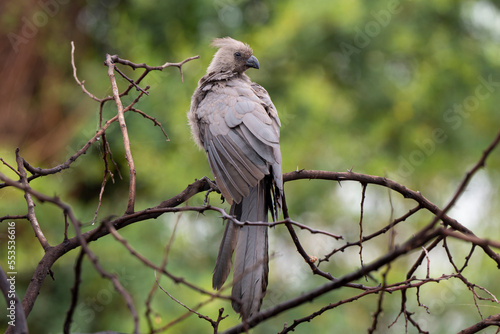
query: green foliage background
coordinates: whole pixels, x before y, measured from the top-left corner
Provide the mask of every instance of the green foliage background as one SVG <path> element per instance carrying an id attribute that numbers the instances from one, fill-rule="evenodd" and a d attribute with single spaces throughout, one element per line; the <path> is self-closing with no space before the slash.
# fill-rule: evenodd
<path id="1" fill-rule="evenodd" d="M 75 41 L 78 75 L 89 91 L 101 98 L 112 93 L 103 60 L 106 53 L 149 65 L 177 62 L 198 53 L 202 58 L 185 64 L 183 83 L 174 67 L 149 75 L 142 85 L 151 85 L 150 94 L 136 106 L 161 122 L 171 141 L 166 141 L 159 128 L 137 114 L 126 114 L 138 179 L 137 209 L 148 208 L 182 191 L 192 180 L 211 175 L 203 152 L 198 151 L 190 137 L 186 117 L 191 95 L 215 51 L 208 46 L 214 37 L 231 36 L 251 45 L 262 69 L 247 73 L 270 92 L 282 120 L 281 142 L 284 172 L 300 169 L 349 170 L 388 177 L 418 191 L 442 208 L 449 201 L 459 182 L 499 131 L 500 49 L 500 9 L 496 2 L 436 0 L 431 2 L 386 0 L 362 1 L 258 1 L 234 0 L 149 1 L 7 1 L 1 5 L 2 73 L 18 67 L 18 75 L 2 77 L 2 92 L 21 86 L 18 100 L 2 95 L 0 157 L 15 166 L 14 147 L 21 147 L 21 155 L 35 166 L 51 167 L 65 161 L 97 131 L 98 105 L 83 94 L 72 78 L 69 41 Z M 203 216 L 187 213 L 135 224 L 120 231 L 137 250 L 158 264 L 176 225 L 177 227 L 167 269 L 209 290 L 210 278 L 223 227 L 216 214 Z M 344 236 L 347 241 L 357 240 L 361 188 L 359 184 L 297 181 L 286 185 L 287 201 L 294 219 Z M 82 223 L 92 221 L 104 170 L 98 143 L 69 170 L 31 182 L 34 189 L 60 197 L 73 207 Z M 461 284 L 451 281 L 423 287 L 419 300 L 431 308 L 429 316 L 414 298 L 408 302 L 422 325 L 432 333 L 451 333 L 480 321 L 471 293 Z M 122 297 L 86 262 L 74 329 L 79 333 L 104 330 L 131 331 L 132 321 Z M 498 199 L 500 156 L 496 150 L 450 215 L 482 237 L 500 238 Z M 294 249 L 284 228 L 270 230 L 272 260 L 269 291 L 264 308 L 283 301 L 325 282 L 311 274 Z M 78 252 L 73 251 L 58 261 L 53 269 L 55 280 L 47 279 L 28 322 L 32 333 L 60 333 L 70 299 L 69 290 L 73 282 L 73 264 Z M 155 276 L 109 236 L 90 245 L 106 269 L 117 273 L 139 307 L 142 332 L 147 330 L 144 303 Z M 299 326 L 296 333 L 363 332 L 370 326 L 377 295 L 327 312 L 310 323 Z M 122 214 L 126 206 L 128 179 L 119 127 L 116 123 L 107 133 L 113 154 L 124 179 L 118 177 L 106 187 L 99 219 Z M 18 220 L 18 293 L 22 295 L 43 252 L 26 222 Z M 327 304 L 354 295 L 357 291 L 336 291 L 260 325 L 254 333 L 275 333 L 297 318 L 308 315 Z M 388 224 L 391 212 L 387 190 L 369 186 L 366 194 L 365 235 Z M 500 294 L 495 265 L 477 250 L 464 274 L 493 293 Z M 48 204 L 38 203 L 36 210 L 41 226 L 52 246 L 62 241 L 64 224 L 61 212 Z M 399 311 L 400 294 L 386 296 L 380 332 L 401 333 L 404 329 L 403 318 L 388 329 Z M 323 268 L 337 277 L 359 267 L 358 248 L 334 257 Z M 166 323 L 185 311 L 160 291 L 154 298 L 157 326 Z M 23 193 L 12 189 L 0 189 L 0 215 L 25 213 Z M 299 232 L 310 254 L 320 257 L 344 242 Z M 194 306 L 204 298 L 164 278 L 160 284 L 188 306 Z M 171 328 L 174 333 L 210 332 L 210 324 L 193 316 Z M 402 242 L 430 218 L 422 213 L 397 229 L 396 242 Z M 437 276 L 453 271 L 441 249 L 432 252 L 430 272 Z M 225 328 L 239 321 L 227 303 L 219 302 L 202 307 L 199 312 L 216 318 L 218 308 L 225 307 L 230 317 L 222 323 Z M 388 235 L 364 247 L 365 264 L 387 251 Z M 402 280 L 417 253 L 395 263 L 388 280 Z M 393 194 L 394 216 L 404 214 L 414 204 Z M 460 264 L 470 250 L 462 242 L 450 242 Z M 480 301 L 483 316 L 499 313 L 498 305 Z M 22 35 L 28 21 L 38 25 L 33 37 Z M 104 115 L 109 119 L 116 111 L 108 102 Z M 6 240 L 5 222 L 0 224 L 0 240 Z M 200 194 L 189 204 L 202 204 L 204 197 Z M 211 195 L 211 204 L 221 204 L 217 195 Z M 4 165 L 0 172 L 15 177 Z M 45 13 L 46 24 L 35 20 Z M 125 70 L 130 77 L 140 74 Z"/>

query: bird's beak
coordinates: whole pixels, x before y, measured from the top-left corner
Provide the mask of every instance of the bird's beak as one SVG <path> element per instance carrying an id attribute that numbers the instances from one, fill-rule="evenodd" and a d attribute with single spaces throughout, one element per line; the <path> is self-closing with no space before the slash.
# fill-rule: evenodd
<path id="1" fill-rule="evenodd" d="M 249 57 L 245 65 L 252 68 L 259 69 L 259 64 L 258 59 L 254 56 L 253 55 Z"/>

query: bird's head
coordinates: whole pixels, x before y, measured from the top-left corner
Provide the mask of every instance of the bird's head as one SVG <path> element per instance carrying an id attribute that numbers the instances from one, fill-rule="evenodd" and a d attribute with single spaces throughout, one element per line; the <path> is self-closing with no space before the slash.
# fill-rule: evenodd
<path id="1" fill-rule="evenodd" d="M 248 45 L 229 37 L 215 39 L 212 43 L 212 46 L 220 48 L 215 54 L 211 63 L 207 70 L 207 73 L 227 72 L 228 71 L 235 72 L 240 74 L 244 72 L 249 68 L 259 68 L 259 63 L 257 59 L 253 54 L 252 50 Z"/>

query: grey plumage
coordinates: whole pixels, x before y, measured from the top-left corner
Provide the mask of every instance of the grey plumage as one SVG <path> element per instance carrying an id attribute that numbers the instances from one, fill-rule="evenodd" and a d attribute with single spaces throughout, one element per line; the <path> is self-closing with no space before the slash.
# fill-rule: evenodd
<path id="1" fill-rule="evenodd" d="M 249 46 L 231 38 L 228 37 L 214 40 L 213 45 L 219 48 L 207 70 L 207 74 L 201 78 L 192 98 L 190 111 L 188 117 L 194 140 L 206 153 L 216 183 L 223 196 L 231 205 L 230 213 L 240 221 L 262 222 L 267 221 L 269 209 L 275 219 L 280 208 L 283 189 L 279 132 L 280 123 L 277 112 L 266 90 L 257 84 L 252 82 L 244 72 L 250 67 L 259 68 L 259 64 Z M 259 311 L 267 286 L 268 264 L 268 238 L 266 226 L 238 226 L 228 221 L 220 247 L 213 277 L 213 289 L 220 289 L 230 273 L 233 251 L 235 258 L 232 295 L 232 307 L 245 318 Z"/>

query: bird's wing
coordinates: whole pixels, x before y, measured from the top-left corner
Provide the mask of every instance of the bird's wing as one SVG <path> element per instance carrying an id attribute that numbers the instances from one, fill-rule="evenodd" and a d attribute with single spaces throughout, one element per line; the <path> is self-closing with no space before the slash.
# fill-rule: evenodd
<path id="1" fill-rule="evenodd" d="M 273 126 L 279 137 L 279 130 L 281 123 L 276 109 L 267 91 L 261 86 L 255 83 L 252 83 L 252 88 L 263 104 L 269 117 L 273 120 Z M 278 206 L 281 206 L 281 197 L 283 194 L 282 166 L 280 145 L 273 145 L 273 154 L 276 161 L 272 164 L 273 170 L 273 177 L 275 186 L 279 189 L 279 194 L 277 194 Z"/>
<path id="2" fill-rule="evenodd" d="M 270 173 L 270 167 L 273 166 L 273 174 L 278 172 L 274 170 L 279 166 L 279 176 L 281 181 L 281 157 L 279 149 L 279 121 L 277 115 L 273 115 L 268 112 L 268 101 L 263 101 L 259 95 L 262 91 L 258 91 L 247 81 L 234 79 L 212 85 L 196 108 L 196 113 L 199 121 L 200 137 L 207 154 L 210 166 L 216 180 L 217 185 L 228 202 L 240 202 L 242 198 L 248 196 L 249 187 L 253 187 L 266 175 Z"/>

